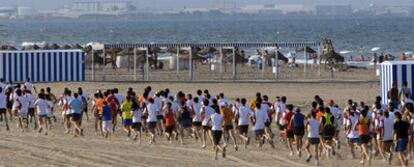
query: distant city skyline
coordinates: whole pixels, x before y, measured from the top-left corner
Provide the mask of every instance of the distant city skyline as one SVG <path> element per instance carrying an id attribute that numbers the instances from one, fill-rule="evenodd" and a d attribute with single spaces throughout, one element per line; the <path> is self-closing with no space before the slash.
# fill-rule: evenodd
<path id="1" fill-rule="evenodd" d="M 23 6 L 32 7 L 38 9 L 54 9 L 61 8 L 65 5 L 69 5 L 74 2 L 93 1 L 130 1 L 139 8 L 169 9 L 181 9 L 185 7 L 190 8 L 201 8 L 216 7 L 219 0 L 157 0 L 1 0 L 2 2 L 0 6 Z M 226 0 L 229 1 L 237 2 L 238 5 L 267 4 L 316 4 L 320 5 L 327 4 L 325 5 L 344 4 L 350 4 L 356 7 L 356 8 L 360 7 L 367 6 L 372 3 L 382 5 L 412 5 L 414 4 L 413 0 L 394 0 L 392 1 L 386 0 L 323 0 L 262 0 Z"/>

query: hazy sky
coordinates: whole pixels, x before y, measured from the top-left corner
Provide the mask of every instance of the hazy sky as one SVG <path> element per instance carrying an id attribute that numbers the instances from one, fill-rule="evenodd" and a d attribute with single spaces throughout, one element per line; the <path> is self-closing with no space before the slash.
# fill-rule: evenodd
<path id="1" fill-rule="evenodd" d="M 371 3 L 391 5 L 409 5 L 414 4 L 414 0 L 227 0 L 229 1 L 238 2 L 239 5 L 254 4 L 282 3 L 285 4 L 299 3 L 310 4 L 351 4 L 357 7 L 365 6 Z M 111 0 L 114 1 L 130 1 L 134 3 L 138 8 L 161 8 L 163 9 L 168 8 L 172 8 L 176 9 L 185 7 L 212 7 L 220 0 Z M 41 9 L 48 9 L 57 8 L 61 7 L 66 4 L 71 4 L 72 2 L 91 1 L 112 1 L 110 0 L 0 0 L 0 6 L 9 6 L 13 5 L 26 6 L 33 7 Z"/>

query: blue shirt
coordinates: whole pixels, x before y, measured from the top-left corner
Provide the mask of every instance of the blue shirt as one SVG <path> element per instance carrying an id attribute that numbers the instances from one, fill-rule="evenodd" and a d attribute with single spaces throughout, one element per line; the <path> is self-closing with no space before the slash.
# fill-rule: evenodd
<path id="1" fill-rule="evenodd" d="M 82 102 L 83 104 L 82 99 L 81 101 L 78 97 L 77 99 L 74 99 L 69 102 L 69 106 L 71 107 L 71 111 L 72 115 L 74 113 L 80 114 L 82 110 Z"/>
<path id="2" fill-rule="evenodd" d="M 112 119 L 112 110 L 110 106 L 106 105 L 105 104 L 102 108 L 103 112 L 102 115 L 103 113 L 102 120 L 105 121 L 111 121 Z"/>

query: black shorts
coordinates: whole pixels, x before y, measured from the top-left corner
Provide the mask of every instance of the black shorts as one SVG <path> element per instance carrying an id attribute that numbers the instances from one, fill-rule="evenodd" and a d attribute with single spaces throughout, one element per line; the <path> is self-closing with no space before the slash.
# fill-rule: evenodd
<path id="1" fill-rule="evenodd" d="M 241 134 L 246 133 L 247 134 L 248 133 L 248 129 L 249 125 L 242 125 L 238 126 L 239 128 L 239 133 Z"/>
<path id="2" fill-rule="evenodd" d="M 157 122 L 148 122 L 147 125 L 149 129 L 153 129 L 156 128 Z"/>
<path id="3" fill-rule="evenodd" d="M 193 122 L 192 125 L 196 127 L 201 127 L 202 125 L 202 123 L 200 122 Z"/>
<path id="4" fill-rule="evenodd" d="M 205 126 L 203 125 L 202 127 L 205 131 L 210 130 L 211 130 L 211 127 L 209 126 Z"/>
<path id="5" fill-rule="evenodd" d="M 6 108 L 7 106 L 7 109 L 11 110 L 13 106 L 13 103 L 7 103 Z"/>
<path id="6" fill-rule="evenodd" d="M 81 114 L 77 113 L 73 113 L 72 116 L 72 121 L 80 121 L 82 116 Z"/>
<path id="7" fill-rule="evenodd" d="M 172 133 L 174 131 L 175 127 L 175 125 L 170 125 L 172 126 L 167 126 L 165 127 L 165 131 L 168 133 Z"/>
<path id="8" fill-rule="evenodd" d="M 67 119 L 71 119 L 72 115 L 73 114 L 66 114 L 65 117 Z"/>
<path id="9" fill-rule="evenodd" d="M 270 127 L 271 123 L 270 121 L 266 121 L 265 124 L 266 127 Z"/>
<path id="10" fill-rule="evenodd" d="M 286 128 L 284 127 L 286 126 L 278 124 L 279 130 L 282 131 Z"/>
<path id="11" fill-rule="evenodd" d="M 300 128 L 294 128 L 293 131 L 294 135 L 299 136 L 304 136 L 305 132 L 304 128 L 302 127 Z"/>
<path id="12" fill-rule="evenodd" d="M 140 131 L 141 130 L 141 126 L 142 126 L 141 122 L 136 122 L 138 123 L 133 123 L 132 126 L 133 129 L 136 130 Z"/>
<path id="13" fill-rule="evenodd" d="M 224 130 L 228 131 L 229 130 L 233 130 L 234 129 L 233 125 L 226 125 L 225 127 L 224 125 Z"/>
<path id="14" fill-rule="evenodd" d="M 7 109 L 3 108 L 0 109 L 0 114 L 6 114 Z"/>
<path id="15" fill-rule="evenodd" d="M 369 135 L 360 135 L 360 144 L 368 144 L 370 142 L 371 138 Z"/>
<path id="16" fill-rule="evenodd" d="M 163 120 L 163 115 L 157 115 L 157 120 Z"/>
<path id="17" fill-rule="evenodd" d="M 102 116 L 100 114 L 96 113 L 94 113 L 95 119 L 102 121 Z"/>
<path id="18" fill-rule="evenodd" d="M 220 142 L 222 135 L 222 131 L 212 131 L 212 134 L 214 142 L 215 145 L 219 145 L 220 143 Z"/>
<path id="19" fill-rule="evenodd" d="M 321 144 L 320 143 L 320 138 L 308 138 L 308 142 L 313 145 Z"/>
<path id="20" fill-rule="evenodd" d="M 256 130 L 254 131 L 256 136 L 260 136 L 264 135 L 264 129 L 258 129 L 260 130 Z"/>
<path id="21" fill-rule="evenodd" d="M 35 109 L 33 108 L 29 108 L 28 111 L 28 115 L 32 117 L 36 116 L 35 115 Z"/>
<path id="22" fill-rule="evenodd" d="M 288 140 L 289 139 L 293 139 L 294 137 L 294 131 L 292 130 L 287 130 L 286 134 L 287 132 L 286 136 L 287 135 Z"/>
<path id="23" fill-rule="evenodd" d="M 88 107 L 87 106 L 83 108 L 83 112 L 87 113 L 88 111 Z"/>
<path id="24" fill-rule="evenodd" d="M 347 138 L 349 144 L 359 144 L 360 143 L 360 139 L 358 138 Z"/>

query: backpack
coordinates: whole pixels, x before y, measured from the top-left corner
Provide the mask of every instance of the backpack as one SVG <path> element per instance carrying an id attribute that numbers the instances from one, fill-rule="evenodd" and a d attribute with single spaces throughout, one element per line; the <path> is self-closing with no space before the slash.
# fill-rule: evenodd
<path id="1" fill-rule="evenodd" d="M 297 112 L 294 116 L 292 123 L 293 127 L 296 128 L 304 128 L 304 118 L 303 114 L 298 113 Z"/>

